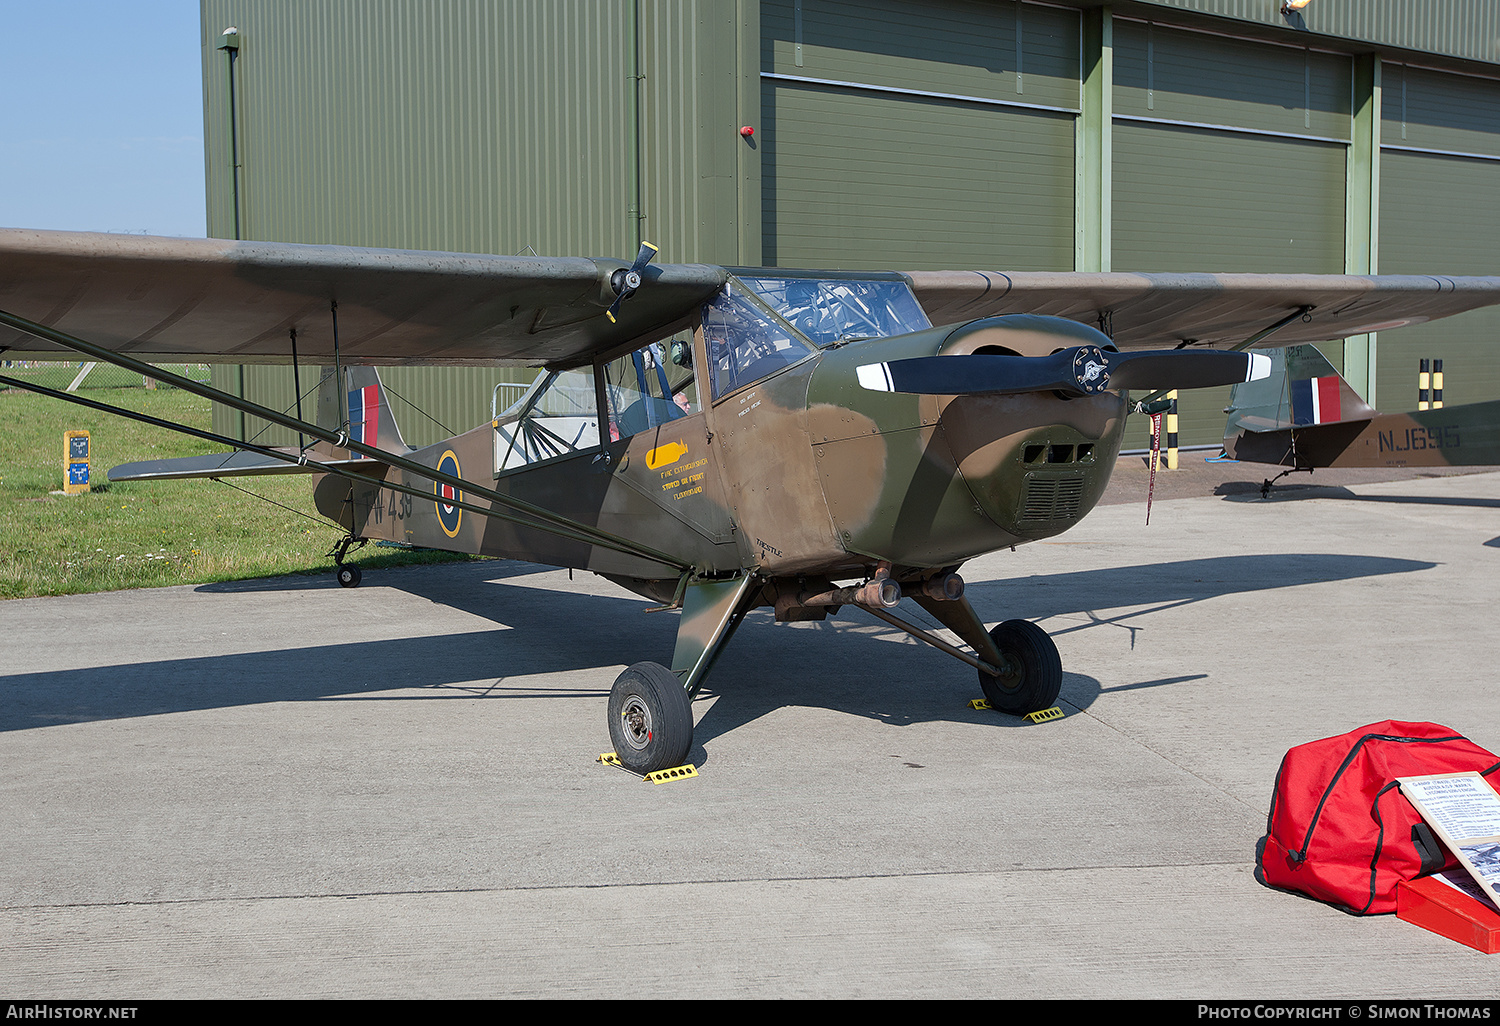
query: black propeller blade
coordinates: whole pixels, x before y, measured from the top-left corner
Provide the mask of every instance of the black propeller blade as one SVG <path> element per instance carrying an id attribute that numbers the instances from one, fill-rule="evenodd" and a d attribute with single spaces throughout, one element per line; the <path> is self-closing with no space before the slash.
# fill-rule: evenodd
<path id="1" fill-rule="evenodd" d="M 863 365 L 857 371 L 861 385 L 870 390 L 939 395 L 1002 394 L 1055 391 L 1076 397 L 1121 389 L 1190 389 L 1238 383 L 1269 376 L 1270 358 L 1260 354 L 1210 350 L 1172 350 L 1123 353 L 1082 345 L 1043 357 L 980 354 L 915 358 Z"/>
<path id="2" fill-rule="evenodd" d="M 606 311 L 606 315 L 612 323 L 616 322 L 616 315 L 622 303 L 639 289 L 643 281 L 642 273 L 645 268 L 658 253 L 658 247 L 648 242 L 643 242 L 635 260 L 629 269 L 616 270 L 612 275 L 610 283 L 617 296 Z"/>

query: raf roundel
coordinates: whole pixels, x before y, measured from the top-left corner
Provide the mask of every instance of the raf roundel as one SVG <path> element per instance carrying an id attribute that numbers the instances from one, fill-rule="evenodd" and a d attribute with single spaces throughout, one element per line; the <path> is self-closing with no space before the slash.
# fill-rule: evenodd
<path id="1" fill-rule="evenodd" d="M 451 504 L 462 500 L 462 492 L 450 485 L 439 482 L 435 484 L 435 493 L 438 497 L 436 504 L 437 515 L 443 530 L 448 537 L 454 537 L 458 535 L 463 509 Z M 446 450 L 439 462 L 437 468 L 442 473 L 458 478 L 462 476 L 457 458 L 452 450 Z"/>

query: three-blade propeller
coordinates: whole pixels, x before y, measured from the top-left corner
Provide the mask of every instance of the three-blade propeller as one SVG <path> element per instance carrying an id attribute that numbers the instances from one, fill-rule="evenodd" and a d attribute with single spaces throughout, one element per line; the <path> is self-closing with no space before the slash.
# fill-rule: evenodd
<path id="1" fill-rule="evenodd" d="M 644 269 L 658 253 L 658 247 L 648 242 L 643 242 L 636 258 L 630 268 L 617 270 L 612 274 L 610 284 L 617 296 L 606 311 L 606 315 L 612 324 L 616 322 L 616 315 L 622 303 L 636 292 L 642 284 Z"/>
<path id="2" fill-rule="evenodd" d="M 1270 374 L 1271 358 L 1261 354 L 1207 350 L 1164 350 L 1120 353 L 1095 346 L 1078 346 L 1043 357 L 979 354 L 914 358 L 862 365 L 856 370 L 862 387 L 877 391 L 941 395 L 1008 394 L 1055 391 L 1073 397 L 1093 395 L 1109 390 L 1132 389 L 1166 390 L 1211 387 L 1260 379 Z"/>

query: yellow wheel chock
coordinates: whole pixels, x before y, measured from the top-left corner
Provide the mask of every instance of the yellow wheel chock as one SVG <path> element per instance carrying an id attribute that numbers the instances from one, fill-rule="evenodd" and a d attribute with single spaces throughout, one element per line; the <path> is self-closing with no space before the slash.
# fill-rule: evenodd
<path id="1" fill-rule="evenodd" d="M 674 767 L 643 775 L 641 779 L 654 784 L 660 784 L 676 780 L 698 776 L 695 765 L 687 764 L 682 766 Z M 596 761 L 602 764 L 624 768 L 614 751 L 599 754 Z"/>
<path id="2" fill-rule="evenodd" d="M 1035 724 L 1064 718 L 1064 713 L 1059 706 L 1054 706 L 1047 709 L 1024 714 L 1021 718 Z M 976 710 L 989 710 L 993 708 L 987 699 L 975 699 L 968 703 L 970 708 Z"/>

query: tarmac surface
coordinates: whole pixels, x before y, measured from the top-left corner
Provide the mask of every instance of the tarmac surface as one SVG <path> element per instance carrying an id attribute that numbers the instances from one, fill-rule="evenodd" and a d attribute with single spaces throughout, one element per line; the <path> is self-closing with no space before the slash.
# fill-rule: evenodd
<path id="1" fill-rule="evenodd" d="M 1286 748 L 1384 719 L 1435 720 L 1499 752 L 1500 473 L 1257 491 L 1263 468 L 1226 466 L 1179 498 L 1157 496 L 1147 528 L 1143 496 L 1102 506 L 1065 536 L 968 563 L 969 596 L 986 619 L 1033 618 L 1054 635 L 1064 661 L 1063 719 L 1035 726 L 966 705 L 979 691 L 971 669 L 849 608 L 825 623 L 775 625 L 765 610 L 748 617 L 696 706 L 695 777 L 655 787 L 594 760 L 607 746 L 605 695 L 625 663 L 670 657 L 676 618 L 592 576 L 503 561 L 370 572 L 357 591 L 307 577 L 0 603 L 0 938 L 0 981 L 14 998 L 905 997 L 1287 999 L 1489 999 L 1500 993 L 1500 961 L 1389 916 L 1359 918 L 1257 884 L 1251 874 L 1275 773 Z"/>

